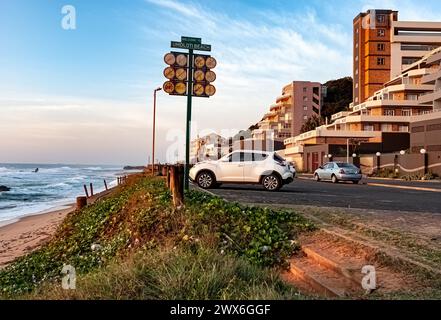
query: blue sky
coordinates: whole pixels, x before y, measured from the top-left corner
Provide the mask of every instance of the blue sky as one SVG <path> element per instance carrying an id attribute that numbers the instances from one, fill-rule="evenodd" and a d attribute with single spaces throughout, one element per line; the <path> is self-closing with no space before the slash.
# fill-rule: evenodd
<path id="1" fill-rule="evenodd" d="M 0 162 L 146 163 L 150 148 L 152 90 L 163 83 L 163 55 L 169 50 L 170 40 L 179 40 L 181 35 L 200 37 L 213 47 L 212 55 L 218 59 L 216 87 L 217 95 L 209 99 L 194 99 L 193 135 L 210 131 L 233 132 L 258 121 L 280 93 L 282 86 L 294 80 L 326 81 L 351 74 L 352 20 L 356 14 L 370 8 L 387 8 L 399 10 L 399 20 L 422 20 L 441 21 L 441 4 L 436 1 L 363 1 L 262 1 L 207 0 L 203 1 L 153 0 L 87 0 L 1 0 L 0 8 Z M 182 142 L 185 125 L 185 99 L 160 93 L 158 97 L 158 158 L 164 160 L 170 156 L 171 145 L 179 145 L 179 157 L 183 156 Z M 77 16 L 77 30 L 61 29 L 61 8 L 65 5 L 74 5 Z"/>

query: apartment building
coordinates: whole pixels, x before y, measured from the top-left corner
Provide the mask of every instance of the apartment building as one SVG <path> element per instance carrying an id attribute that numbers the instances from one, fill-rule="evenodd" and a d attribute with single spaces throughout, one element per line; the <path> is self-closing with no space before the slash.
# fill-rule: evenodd
<path id="1" fill-rule="evenodd" d="M 193 163 L 210 159 L 218 159 L 229 151 L 229 144 L 228 140 L 221 136 L 215 133 L 213 133 L 200 137 L 198 136 L 195 140 L 191 141 L 190 150 L 190 162 Z"/>
<path id="2" fill-rule="evenodd" d="M 441 45 L 441 22 L 430 22 L 398 21 L 398 12 L 390 10 L 368 10 L 367 12 L 361 13 L 354 19 L 353 24 L 354 31 L 353 58 L 354 98 L 354 104 L 362 103 L 383 87 L 383 84 L 398 76 L 411 65 L 422 58 L 428 53 Z"/>
<path id="3" fill-rule="evenodd" d="M 425 149 L 428 152 L 441 152 L 441 48 L 439 48 L 421 60 L 415 63 L 413 67 L 424 68 L 429 71 L 421 80 L 422 85 L 432 85 L 434 90 L 419 96 L 419 103 L 434 107 L 433 108 L 433 112 L 420 115 L 412 118 L 410 125 L 410 151 L 413 153 L 418 153 L 421 149 Z"/>
<path id="4" fill-rule="evenodd" d="M 282 96 L 277 97 L 276 102 L 270 106 L 269 112 L 265 114 L 263 118 L 258 124 L 259 129 L 253 130 L 253 139 L 260 140 L 265 140 L 265 136 L 267 136 L 267 132 L 273 132 L 274 142 L 281 141 L 287 138 L 300 134 L 302 125 L 313 115 L 320 115 L 324 89 L 322 85 L 318 82 L 298 81 L 294 81 L 282 88 Z"/>
<path id="5" fill-rule="evenodd" d="M 414 64 L 414 67 L 417 66 L 420 68 L 425 68 L 430 72 L 421 79 L 421 83 L 425 85 L 434 85 L 434 91 L 427 94 L 420 95 L 419 99 L 420 103 L 429 105 L 433 106 L 433 111 L 441 111 L 441 48 L 434 51 L 424 59 Z"/>
<path id="6" fill-rule="evenodd" d="M 441 47 L 431 52 L 421 59 L 406 67 L 401 74 L 388 82 L 364 102 L 356 105 L 351 104 L 349 111 L 337 113 L 332 116 L 330 124 L 319 127 L 315 130 L 292 137 L 285 140 L 285 157 L 297 163 L 306 170 L 312 170 L 323 161 L 323 154 L 361 153 L 390 152 L 408 149 L 410 145 L 410 131 L 421 130 L 421 126 L 413 127 L 413 122 L 420 117 L 439 117 L 440 113 L 432 111 L 441 104 Z M 428 123 L 435 132 L 437 127 L 436 119 L 431 118 L 435 123 Z M 416 148 L 420 146 L 421 142 L 414 142 Z M 439 136 L 436 132 L 435 138 Z M 412 123 L 412 129 L 409 128 Z"/>

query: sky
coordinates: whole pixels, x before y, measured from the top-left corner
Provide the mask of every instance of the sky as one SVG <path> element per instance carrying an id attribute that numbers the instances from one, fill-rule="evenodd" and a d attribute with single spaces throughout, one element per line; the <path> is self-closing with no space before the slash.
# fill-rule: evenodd
<path id="1" fill-rule="evenodd" d="M 441 21 L 441 5 L 440 1 L 378 0 L 333 1 L 317 0 L 301 1 L 285 0 L 129 0 L 0 0 L 0 163 L 10 162 L 29 163 L 146 164 L 151 153 L 153 90 L 163 84 L 164 55 L 171 50 L 169 41 L 179 41 L 182 36 L 200 37 L 204 43 L 213 45 L 211 55 L 217 59 L 216 95 L 208 99 L 193 98 L 192 136 L 215 132 L 228 136 L 259 121 L 280 93 L 283 86 L 294 80 L 317 81 L 321 82 L 351 75 L 352 65 L 352 20 L 360 12 L 371 8 L 399 10 L 399 20 Z M 157 97 L 157 158 L 161 161 L 172 161 L 184 158 L 186 100 L 182 97 L 170 96 L 160 91 Z M 75 29 L 65 30 L 62 23 L 66 15 L 61 9 L 67 5 L 74 6 L 76 15 Z"/>

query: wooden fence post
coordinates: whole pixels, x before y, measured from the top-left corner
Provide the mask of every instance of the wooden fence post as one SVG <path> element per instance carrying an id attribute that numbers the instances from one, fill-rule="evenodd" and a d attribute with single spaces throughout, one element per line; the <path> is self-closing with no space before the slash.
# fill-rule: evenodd
<path id="1" fill-rule="evenodd" d="M 93 190 L 93 185 L 94 184 L 90 183 L 90 195 L 93 196 L 94 195 Z"/>
<path id="2" fill-rule="evenodd" d="M 182 206 L 184 202 L 183 191 L 183 178 L 180 178 L 181 172 L 180 173 L 180 168 L 177 166 L 173 166 L 171 167 L 170 178 L 170 187 L 173 199 L 173 203 L 175 208 Z"/>
<path id="3" fill-rule="evenodd" d="M 166 182 L 167 188 L 171 189 L 170 188 L 170 174 L 171 168 L 172 167 L 168 166 L 165 168 L 167 169 L 166 172 Z"/>
<path id="4" fill-rule="evenodd" d="M 89 197 L 87 186 L 85 184 L 83 185 L 85 193 L 87 198 Z"/>
<path id="5" fill-rule="evenodd" d="M 108 189 L 107 183 L 105 179 L 104 180 L 104 184 L 106 192 Z"/>
<path id="6" fill-rule="evenodd" d="M 78 210 L 83 208 L 87 206 L 87 197 L 84 196 L 80 196 L 76 198 L 76 209 Z"/>

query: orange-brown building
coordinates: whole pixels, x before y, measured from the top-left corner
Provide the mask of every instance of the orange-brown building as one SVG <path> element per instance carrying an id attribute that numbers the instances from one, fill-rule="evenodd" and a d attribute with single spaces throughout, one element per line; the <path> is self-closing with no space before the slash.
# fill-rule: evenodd
<path id="1" fill-rule="evenodd" d="M 354 89 L 354 104 L 362 103 L 377 91 L 382 88 L 384 84 L 390 80 L 391 58 L 391 38 L 392 22 L 398 20 L 398 12 L 390 10 L 368 10 L 367 12 L 361 13 L 353 20 L 353 34 L 354 38 L 353 45 L 353 67 Z"/>
<path id="2" fill-rule="evenodd" d="M 353 20 L 353 54 L 354 104 L 356 105 L 364 102 L 390 80 L 395 78 L 411 65 L 418 61 L 431 51 L 441 46 L 441 22 L 398 21 L 398 12 L 391 10 L 369 10 L 360 14 Z"/>

